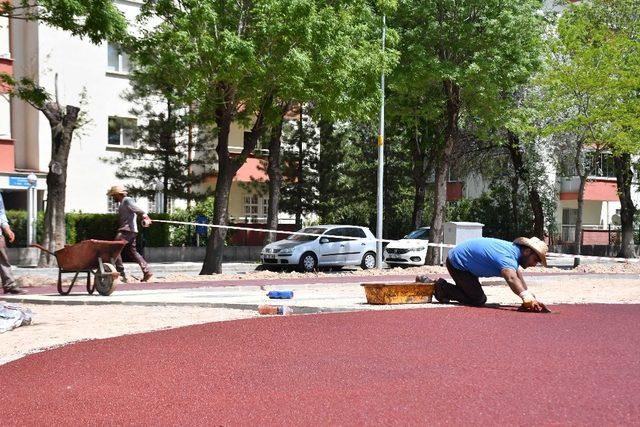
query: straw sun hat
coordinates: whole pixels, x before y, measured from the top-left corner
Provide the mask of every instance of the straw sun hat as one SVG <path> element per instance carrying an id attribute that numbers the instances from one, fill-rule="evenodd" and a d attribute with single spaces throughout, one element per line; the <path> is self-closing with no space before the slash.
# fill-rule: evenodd
<path id="1" fill-rule="evenodd" d="M 538 256 L 543 266 L 547 267 L 546 255 L 548 251 L 548 247 L 547 244 L 536 237 L 528 238 L 524 237 L 520 237 L 515 239 L 513 243 L 518 245 L 527 247 L 533 250 Z"/>
<path id="2" fill-rule="evenodd" d="M 122 194 L 126 195 L 127 193 L 127 191 L 125 187 L 120 185 L 115 185 L 110 188 L 107 193 L 107 196 L 112 196 L 116 194 Z"/>

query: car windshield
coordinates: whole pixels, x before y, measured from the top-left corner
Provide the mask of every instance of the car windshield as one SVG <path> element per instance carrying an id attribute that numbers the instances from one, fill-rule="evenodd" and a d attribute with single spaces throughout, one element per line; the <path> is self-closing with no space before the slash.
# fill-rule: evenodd
<path id="1" fill-rule="evenodd" d="M 311 241 L 317 238 L 319 236 L 299 235 L 290 235 L 286 240 L 298 241 L 302 242 Z M 326 229 L 317 227 L 309 227 L 298 231 L 304 233 L 317 234 L 322 234 L 326 232 Z"/>
<path id="2" fill-rule="evenodd" d="M 403 238 L 408 239 L 417 239 L 428 240 L 429 238 L 429 229 L 419 229 L 413 231 Z"/>

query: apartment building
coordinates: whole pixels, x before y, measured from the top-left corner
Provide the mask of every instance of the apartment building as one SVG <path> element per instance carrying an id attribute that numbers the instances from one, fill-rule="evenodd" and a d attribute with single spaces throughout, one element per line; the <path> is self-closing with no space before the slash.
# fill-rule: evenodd
<path id="1" fill-rule="evenodd" d="M 28 192 L 29 188 L 35 188 L 37 193 L 36 200 L 41 207 L 46 184 L 44 173 L 38 173 L 39 169 L 24 162 L 20 156 L 20 150 L 16 149 L 15 124 L 16 114 L 11 101 L 8 87 L 0 85 L 0 187 L 6 209 L 20 209 L 27 210 L 29 201 Z M 13 76 L 15 67 L 14 53 L 14 41 L 12 37 L 12 23 L 8 18 L 0 17 L 0 71 Z M 31 173 L 36 171 L 36 175 Z"/>

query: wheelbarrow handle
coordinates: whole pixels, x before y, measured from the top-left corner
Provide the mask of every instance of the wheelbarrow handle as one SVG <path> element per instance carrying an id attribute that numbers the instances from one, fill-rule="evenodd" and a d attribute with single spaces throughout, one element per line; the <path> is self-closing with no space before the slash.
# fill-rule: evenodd
<path id="1" fill-rule="evenodd" d="M 33 243 L 29 246 L 34 247 L 39 248 L 39 249 L 48 253 L 54 256 L 55 256 L 55 253 L 52 252 L 47 249 L 41 245 L 37 243 Z"/>

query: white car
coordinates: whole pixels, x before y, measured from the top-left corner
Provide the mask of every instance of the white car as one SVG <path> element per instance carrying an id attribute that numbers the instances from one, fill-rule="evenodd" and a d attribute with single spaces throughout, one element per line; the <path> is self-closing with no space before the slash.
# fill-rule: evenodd
<path id="1" fill-rule="evenodd" d="M 400 240 L 390 242 L 386 247 L 383 254 L 384 260 L 389 267 L 406 266 L 417 266 L 424 265 L 426 261 L 427 246 L 429 237 L 430 227 L 423 227 L 413 231 Z"/>
<path id="2" fill-rule="evenodd" d="M 376 268 L 376 241 L 374 236 L 367 227 L 339 225 L 319 225 L 302 229 L 300 232 L 313 234 L 317 236 L 295 234 L 285 239 L 266 245 L 261 252 L 261 261 L 265 268 L 274 267 L 294 267 L 306 272 L 313 271 L 320 267 L 360 266 L 364 269 Z"/>

